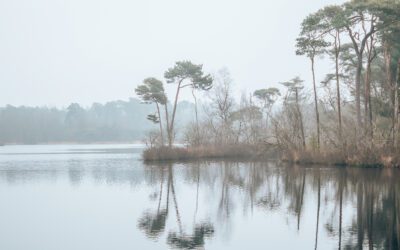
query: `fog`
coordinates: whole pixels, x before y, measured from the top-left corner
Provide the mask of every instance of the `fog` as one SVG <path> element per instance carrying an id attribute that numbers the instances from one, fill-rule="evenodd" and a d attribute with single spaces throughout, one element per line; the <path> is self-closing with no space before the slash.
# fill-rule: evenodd
<path id="1" fill-rule="evenodd" d="M 257 88 L 277 85 L 277 83 L 299 75 L 309 84 L 310 77 L 308 60 L 303 57 L 297 57 L 294 52 L 294 44 L 302 19 L 310 13 L 328 4 L 339 4 L 343 2 L 338 0 L 308 1 L 271 1 L 205 0 L 201 1 L 185 0 L 153 0 L 139 1 L 117 0 L 113 1 L 97 0 L 72 0 L 66 1 L 56 0 L 16 1 L 0 1 L 0 107 L 7 104 L 36 106 L 65 107 L 74 101 L 88 107 L 93 102 L 104 103 L 108 101 L 121 99 L 126 100 L 134 95 L 134 88 L 145 78 L 151 76 L 162 78 L 164 71 L 178 60 L 188 59 L 196 63 L 203 63 L 205 71 L 212 73 L 223 67 L 228 67 L 235 82 L 236 95 L 244 90 L 251 91 Z M 184 94 L 183 98 L 190 99 L 189 95 Z M 322 69 L 318 72 L 327 72 Z"/>

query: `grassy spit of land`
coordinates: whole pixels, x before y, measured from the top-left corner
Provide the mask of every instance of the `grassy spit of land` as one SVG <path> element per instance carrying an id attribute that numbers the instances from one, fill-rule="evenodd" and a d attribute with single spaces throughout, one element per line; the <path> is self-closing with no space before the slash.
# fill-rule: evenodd
<path id="1" fill-rule="evenodd" d="M 240 145 L 229 145 L 213 146 L 209 145 L 205 146 L 199 146 L 181 147 L 177 146 L 169 147 L 166 146 L 162 147 L 154 147 L 145 149 L 142 154 L 144 161 L 148 161 L 183 160 L 217 159 L 241 159 L 245 160 L 254 159 L 267 159 L 272 157 L 272 154 L 269 152 L 265 152 L 259 149 L 254 145 L 246 145 L 242 144 Z"/>
<path id="2" fill-rule="evenodd" d="M 156 147 L 148 148 L 143 151 L 142 157 L 145 162 L 175 161 L 200 160 L 208 159 L 241 160 L 272 160 L 303 165 L 312 165 L 316 164 L 327 165 L 361 167 L 400 167 L 400 156 L 393 153 L 386 153 L 370 152 L 363 154 L 349 154 L 342 152 L 328 152 L 304 151 L 294 150 L 288 151 L 280 150 L 276 148 L 264 149 L 254 145 L 226 145 L 222 146 L 200 146 L 180 147 L 176 146 L 172 147 Z"/>

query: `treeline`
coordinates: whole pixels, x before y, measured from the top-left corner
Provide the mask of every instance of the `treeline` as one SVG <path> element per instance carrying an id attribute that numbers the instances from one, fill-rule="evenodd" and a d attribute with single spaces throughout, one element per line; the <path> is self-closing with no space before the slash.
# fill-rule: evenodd
<path id="1" fill-rule="evenodd" d="M 191 87 L 196 107 L 198 90 L 208 91 L 209 106 L 205 107 L 206 115 L 201 120 L 197 119 L 184 131 L 187 144 L 191 147 L 185 152 L 170 150 L 149 150 L 145 156 L 150 159 L 173 158 L 181 154 L 191 157 L 197 154 L 204 156 L 230 155 L 224 149 L 229 148 L 233 155 L 251 148 L 252 154 L 261 155 L 272 148 L 279 150 L 286 160 L 309 162 L 329 162 L 341 164 L 368 164 L 399 165 L 400 133 L 400 91 L 400 0 L 382 0 L 380 1 L 350 1 L 340 5 L 327 6 L 308 16 L 302 22 L 294 53 L 307 59 L 310 65 L 311 89 L 306 88 L 303 80 L 299 76 L 280 83 L 284 92 L 265 84 L 265 88 L 259 89 L 250 94 L 244 94 L 238 103 L 232 96 L 232 81 L 226 71 L 219 73 L 211 78 L 202 72 L 202 65 L 195 65 L 188 61 L 180 62 L 165 72 L 166 82 L 177 84 L 176 101 L 182 87 Z M 143 85 L 148 87 L 144 93 L 137 89 L 139 96 L 161 107 L 167 98 L 163 89 L 163 83 L 157 79 L 157 87 L 146 79 Z M 172 138 L 175 133 L 172 120 L 165 119 L 166 129 L 161 126 L 162 120 L 153 116 L 153 121 L 160 124 L 161 137 L 159 145 L 164 145 L 163 131 L 167 132 L 170 147 Z M 331 62 L 332 68 L 323 79 L 317 79 L 316 72 L 321 59 Z M 167 109 L 165 117 L 169 118 Z"/>
<path id="2" fill-rule="evenodd" d="M 5 144 L 24 144 L 76 142 L 80 143 L 103 142 L 127 142 L 140 141 L 154 126 L 146 120 L 145 115 L 155 110 L 152 107 L 142 104 L 138 99 L 132 98 L 128 101 L 114 101 L 104 104 L 94 103 L 90 108 L 85 108 L 76 103 L 70 104 L 67 109 L 62 109 L 43 107 L 26 107 L 24 106 L 16 107 L 9 105 L 0 109 L 0 143 Z M 181 102 L 179 105 L 179 112 L 186 115 L 182 115 L 182 124 L 187 123 L 194 106 L 188 102 Z"/>
<path id="3" fill-rule="evenodd" d="M 382 0 L 380 1 L 351 1 L 341 5 L 334 5 L 323 8 L 305 18 L 301 25 L 301 31 L 296 43 L 296 54 L 307 57 L 310 64 L 310 74 L 312 78 L 312 104 L 314 108 L 312 123 L 305 128 L 301 106 L 308 103 L 292 96 L 307 96 L 303 90 L 303 84 L 299 79 L 286 83 L 287 90 L 282 111 L 273 126 L 278 144 L 296 152 L 300 151 L 317 152 L 318 157 L 311 156 L 311 161 L 321 157 L 321 152 L 329 155 L 330 161 L 355 164 L 373 164 L 398 165 L 400 161 L 398 157 L 400 124 L 399 116 L 400 54 L 400 0 Z M 326 72 L 326 79 L 316 79 L 315 72 L 318 68 L 317 58 L 324 57 L 332 63 L 332 72 Z M 299 131 L 288 138 L 289 131 Z M 291 155 L 296 160 L 299 155 Z M 287 123 L 279 122 L 285 119 Z M 296 141 L 296 137 L 301 139 Z"/>

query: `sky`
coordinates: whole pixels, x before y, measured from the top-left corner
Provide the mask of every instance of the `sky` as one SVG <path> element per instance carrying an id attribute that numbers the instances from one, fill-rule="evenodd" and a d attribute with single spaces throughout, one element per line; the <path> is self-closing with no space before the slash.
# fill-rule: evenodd
<path id="1" fill-rule="evenodd" d="M 326 5 L 344 3 L 339 0 L 282 0 L 278 1 L 258 0 L 94 0 L 0 0 L 0 106 L 15 105 L 65 107 L 74 101 L 88 107 L 93 102 L 103 103 L 114 100 L 125 100 L 135 96 L 134 89 L 144 78 L 152 76 L 162 79 L 165 71 L 178 60 L 189 60 L 197 64 L 203 64 L 205 73 L 214 73 L 223 67 L 229 70 L 234 81 L 235 94 L 250 92 L 260 88 L 277 87 L 279 82 L 288 80 L 298 75 L 305 79 L 307 87 L 311 80 L 309 60 L 295 55 L 295 40 L 299 32 L 301 21 L 309 14 Z M 321 80 L 330 68 L 327 63 L 320 63 L 317 67 L 317 80 Z M 166 88 L 169 94 L 173 94 L 174 86 L 170 85 Z M 184 92 L 183 99 L 190 100 L 190 95 Z"/>

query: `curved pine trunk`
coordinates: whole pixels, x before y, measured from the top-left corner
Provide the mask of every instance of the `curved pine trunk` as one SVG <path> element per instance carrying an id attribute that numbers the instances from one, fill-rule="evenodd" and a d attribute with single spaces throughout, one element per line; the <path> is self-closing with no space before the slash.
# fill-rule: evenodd
<path id="1" fill-rule="evenodd" d="M 174 126 L 176 111 L 177 107 L 177 103 L 180 91 L 181 85 L 181 84 L 183 80 L 180 80 L 178 84 L 176 93 L 174 103 L 173 111 L 170 125 L 169 132 L 170 137 L 169 140 L 169 147 L 171 147 L 173 143 L 174 137 Z"/>
<path id="2" fill-rule="evenodd" d="M 314 61 L 314 57 L 312 57 L 311 60 L 312 73 L 313 81 L 314 96 L 315 108 L 316 115 L 317 133 L 317 148 L 319 152 L 320 146 L 320 120 L 318 106 L 318 98 L 317 93 L 315 76 Z"/>
<path id="3" fill-rule="evenodd" d="M 161 115 L 159 107 L 159 104 L 156 102 L 157 111 L 159 120 L 160 133 L 161 139 L 161 143 L 163 147 L 164 145 L 164 140 L 163 129 Z"/>
<path id="4" fill-rule="evenodd" d="M 335 69 L 336 79 L 337 99 L 338 119 L 339 133 L 339 137 L 340 143 L 343 147 L 342 125 L 342 121 L 341 106 L 341 97 L 340 88 L 339 69 L 339 57 L 340 49 L 341 45 L 339 32 L 336 32 L 335 43 Z"/>

